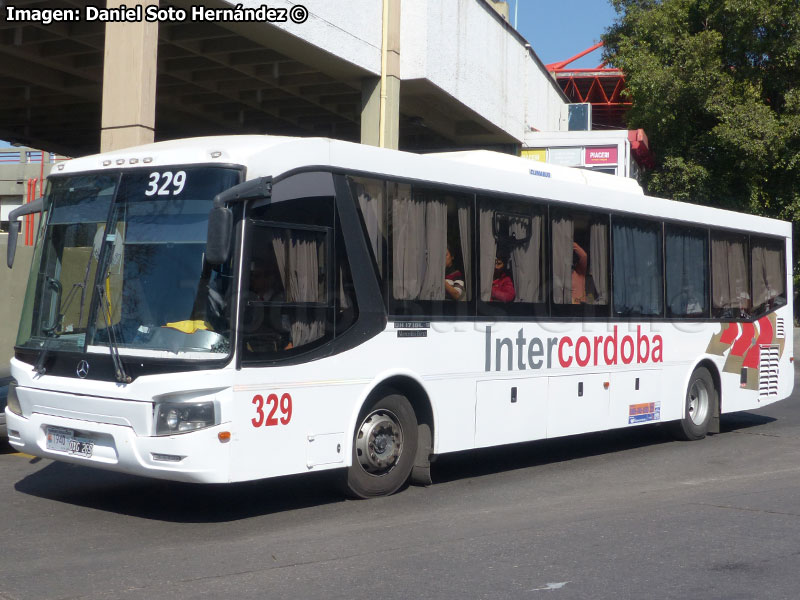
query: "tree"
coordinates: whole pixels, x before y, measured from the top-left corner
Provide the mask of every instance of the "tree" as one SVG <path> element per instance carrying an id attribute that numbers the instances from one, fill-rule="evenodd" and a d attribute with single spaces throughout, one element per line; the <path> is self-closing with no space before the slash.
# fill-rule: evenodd
<path id="1" fill-rule="evenodd" d="M 657 160 L 657 167 L 645 175 L 644 183 L 650 194 L 739 210 L 800 222 L 800 0 L 610 0 L 617 12 L 617 19 L 604 36 L 606 60 L 623 71 L 633 106 L 628 115 L 629 126 L 645 129 Z"/>

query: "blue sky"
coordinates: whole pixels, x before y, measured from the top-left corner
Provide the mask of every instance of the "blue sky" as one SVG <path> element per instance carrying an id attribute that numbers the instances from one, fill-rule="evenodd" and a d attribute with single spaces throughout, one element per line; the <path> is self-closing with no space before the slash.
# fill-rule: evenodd
<path id="1" fill-rule="evenodd" d="M 512 25 L 514 21 L 515 4 L 519 2 L 517 29 L 528 41 L 541 60 L 546 64 L 568 59 L 598 42 L 605 31 L 615 20 L 616 14 L 608 0 L 508 0 Z M 600 64 L 602 50 L 598 50 L 571 64 L 575 68 L 593 68 Z"/>

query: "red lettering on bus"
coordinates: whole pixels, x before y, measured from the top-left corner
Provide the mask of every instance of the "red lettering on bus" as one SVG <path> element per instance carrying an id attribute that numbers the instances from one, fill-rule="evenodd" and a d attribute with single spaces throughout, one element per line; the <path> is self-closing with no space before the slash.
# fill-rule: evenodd
<path id="1" fill-rule="evenodd" d="M 641 337 L 641 327 L 637 325 L 637 362 L 642 363 L 647 362 L 650 352 L 650 344 L 649 339 L 647 335 Z M 642 352 L 642 343 L 644 343 L 644 352 Z"/>
<path id="2" fill-rule="evenodd" d="M 634 342 L 632 337 L 626 335 L 622 340 L 620 350 L 621 359 L 624 364 L 630 364 L 633 360 L 635 351 L 634 348 Z M 626 357 L 626 342 L 629 347 L 629 353 Z"/>
<path id="3" fill-rule="evenodd" d="M 269 412 L 265 419 L 264 406 L 265 402 L 262 395 L 257 395 L 252 399 L 252 404 L 256 405 L 257 416 L 250 420 L 254 427 L 288 425 L 292 417 L 292 399 L 289 393 L 282 394 L 279 401 L 277 394 L 273 393 L 268 395 L 266 402 L 266 406 L 272 406 Z M 279 419 L 275 414 L 280 410 L 281 415 Z"/>
<path id="4" fill-rule="evenodd" d="M 587 337 L 582 336 L 578 338 L 575 347 L 575 358 L 578 366 L 585 367 L 588 363 L 590 359 L 591 352 L 591 348 L 590 343 Z M 585 346 L 585 357 L 581 357 L 581 346 Z"/>
<path id="5" fill-rule="evenodd" d="M 564 346 L 568 345 L 572 348 L 573 342 L 569 337 L 563 337 L 560 341 L 558 347 L 558 354 L 559 362 L 563 368 L 569 367 L 572 362 L 572 355 L 568 359 L 563 357 L 563 350 Z"/>
<path id="6" fill-rule="evenodd" d="M 606 365 L 612 366 L 617 364 L 617 326 L 614 326 L 612 336 L 607 337 L 604 344 L 604 357 Z M 609 346 L 613 353 L 609 356 Z"/>
<path id="7" fill-rule="evenodd" d="M 655 335 L 653 338 L 653 344 L 651 358 L 653 363 L 663 362 L 662 349 L 663 341 L 661 335 Z"/>

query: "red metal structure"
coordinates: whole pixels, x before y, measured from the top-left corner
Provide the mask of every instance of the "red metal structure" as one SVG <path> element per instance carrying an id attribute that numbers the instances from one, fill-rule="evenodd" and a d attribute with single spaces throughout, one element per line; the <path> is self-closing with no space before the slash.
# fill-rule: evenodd
<path id="1" fill-rule="evenodd" d="M 624 75 L 620 69 L 608 67 L 604 63 L 593 69 L 579 68 L 570 69 L 567 65 L 604 46 L 602 41 L 566 60 L 545 66 L 555 77 L 567 97 L 574 103 L 590 103 L 592 107 L 592 129 L 626 129 L 623 116 L 632 107 L 632 102 L 622 94 L 625 87 Z"/>

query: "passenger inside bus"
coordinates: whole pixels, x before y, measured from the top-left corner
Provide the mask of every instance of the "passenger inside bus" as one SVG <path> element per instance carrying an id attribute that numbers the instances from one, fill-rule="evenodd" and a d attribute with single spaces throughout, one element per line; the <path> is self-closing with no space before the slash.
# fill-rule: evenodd
<path id="1" fill-rule="evenodd" d="M 263 259 L 256 259 L 251 263 L 250 282 L 250 291 L 254 300 L 263 301 L 281 302 L 285 301 L 285 296 L 284 289 L 275 265 Z"/>
<path id="2" fill-rule="evenodd" d="M 513 280 L 507 270 L 506 265 L 508 261 L 505 257 L 497 256 L 495 260 L 495 266 L 492 287 L 491 300 L 498 302 L 512 302 L 516 294 Z"/>
<path id="3" fill-rule="evenodd" d="M 445 256 L 445 286 L 446 298 L 450 300 L 465 300 L 464 289 L 465 291 L 464 275 L 462 271 L 456 266 L 454 258 L 449 246 L 448 245 Z"/>
<path id="4" fill-rule="evenodd" d="M 244 329 L 251 331 L 246 340 L 250 350 L 254 352 L 265 352 L 292 349 L 293 345 L 291 338 L 291 324 L 287 315 L 277 310 L 270 310 L 268 303 L 285 303 L 285 292 L 277 268 L 273 261 L 257 258 L 251 262 L 247 308 Z"/>

